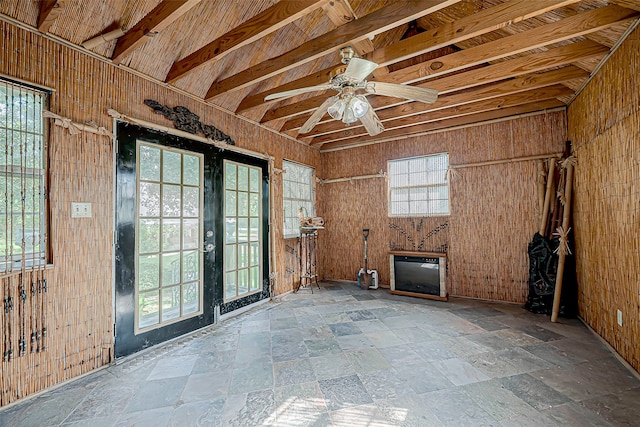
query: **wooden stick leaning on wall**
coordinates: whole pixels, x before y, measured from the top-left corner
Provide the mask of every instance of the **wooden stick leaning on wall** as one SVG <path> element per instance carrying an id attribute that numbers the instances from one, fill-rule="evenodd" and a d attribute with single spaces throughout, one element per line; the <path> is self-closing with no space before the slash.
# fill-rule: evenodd
<path id="1" fill-rule="evenodd" d="M 568 157 L 563 163 L 563 167 L 566 167 L 566 180 L 564 192 L 565 201 L 564 206 L 562 222 L 562 226 L 557 229 L 557 235 L 561 236 L 557 251 L 559 256 L 552 312 L 551 319 L 552 322 L 557 322 L 559 312 L 561 295 L 563 280 L 565 261 L 566 256 L 569 251 L 568 246 L 568 235 L 570 230 L 569 226 L 572 192 L 573 170 L 575 161 L 575 157 Z"/>
<path id="2" fill-rule="evenodd" d="M 544 207 L 545 191 L 545 177 L 544 160 L 538 160 L 537 165 L 538 174 L 537 175 L 537 189 L 539 202 L 538 204 L 539 214 L 541 215 Z"/>
<path id="3" fill-rule="evenodd" d="M 547 182 L 544 204 L 541 216 L 540 226 L 539 233 L 542 237 L 545 235 L 547 220 L 551 200 L 553 184 L 554 174 L 555 170 L 556 158 L 549 159 Z"/>

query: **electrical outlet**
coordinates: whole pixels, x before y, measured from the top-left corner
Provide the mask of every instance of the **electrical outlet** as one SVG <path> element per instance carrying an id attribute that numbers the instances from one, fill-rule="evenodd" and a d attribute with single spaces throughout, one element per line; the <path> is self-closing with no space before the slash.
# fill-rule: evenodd
<path id="1" fill-rule="evenodd" d="M 71 218 L 89 218 L 92 216 L 91 209 L 91 203 L 71 202 Z"/>
<path id="2" fill-rule="evenodd" d="M 617 310 L 617 322 L 619 326 L 623 326 L 622 312 L 621 310 Z"/>

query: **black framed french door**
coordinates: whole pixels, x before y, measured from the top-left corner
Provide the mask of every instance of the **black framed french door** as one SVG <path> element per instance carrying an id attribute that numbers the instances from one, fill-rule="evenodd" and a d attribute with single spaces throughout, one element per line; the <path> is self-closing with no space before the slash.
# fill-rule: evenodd
<path id="1" fill-rule="evenodd" d="M 226 313 L 269 296 L 267 235 L 268 231 L 268 166 L 266 161 L 219 149 L 213 145 L 119 122 L 117 126 L 116 181 L 115 306 L 115 356 L 120 357 L 211 324 L 215 321 L 216 313 Z M 231 299 L 226 291 L 234 281 L 239 292 Z M 234 165 L 236 174 L 230 182 L 230 165 Z M 243 293 L 245 283 L 251 291 Z M 231 281 L 229 271 L 236 274 Z M 236 201 L 232 210 L 230 201 Z"/>

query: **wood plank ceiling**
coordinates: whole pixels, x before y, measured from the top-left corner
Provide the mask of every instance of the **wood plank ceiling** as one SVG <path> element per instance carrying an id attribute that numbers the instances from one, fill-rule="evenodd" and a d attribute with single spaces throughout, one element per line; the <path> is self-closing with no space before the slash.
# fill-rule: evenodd
<path id="1" fill-rule="evenodd" d="M 60 0 L 25 1 L 12 0 L 0 2 L 0 14 L 80 46 L 88 40 L 104 34 L 92 47 L 92 52 L 158 81 L 165 82 L 232 113 L 239 115 L 325 151 L 379 141 L 388 141 L 420 133 L 564 107 L 640 17 L 640 0 L 290 0 L 86 0 L 82 1 Z M 432 104 L 374 95 L 366 96 L 386 130 L 377 136 L 370 136 L 358 121 L 349 127 L 326 114 L 309 134 L 299 134 L 300 127 L 334 91 L 319 91 L 280 100 L 263 100 L 268 94 L 327 83 L 333 70 L 340 66 L 340 47 L 352 46 L 358 56 L 379 64 L 368 81 L 407 84 L 436 89 L 440 97 Z"/>

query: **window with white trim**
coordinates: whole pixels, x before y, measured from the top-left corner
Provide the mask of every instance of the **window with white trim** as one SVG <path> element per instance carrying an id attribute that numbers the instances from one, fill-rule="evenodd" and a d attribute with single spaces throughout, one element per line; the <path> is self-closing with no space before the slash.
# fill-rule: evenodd
<path id="1" fill-rule="evenodd" d="M 290 161 L 283 160 L 283 168 L 284 220 L 284 227 L 283 232 L 285 238 L 297 237 L 300 233 L 299 227 L 300 221 L 299 213 L 301 208 L 305 217 L 315 215 L 315 197 L 314 168 Z"/>
<path id="2" fill-rule="evenodd" d="M 449 215 L 449 185 L 447 180 L 448 160 L 448 153 L 442 153 L 433 155 L 394 160 L 388 162 L 389 194 L 389 215 L 405 217 L 422 216 L 440 216 Z"/>
<path id="3" fill-rule="evenodd" d="M 47 102 L 47 93 L 16 83 L 0 80 L 0 272 L 10 272 L 25 267 L 45 264 L 46 217 L 45 212 L 45 173 L 46 149 L 44 120 L 41 113 Z"/>

